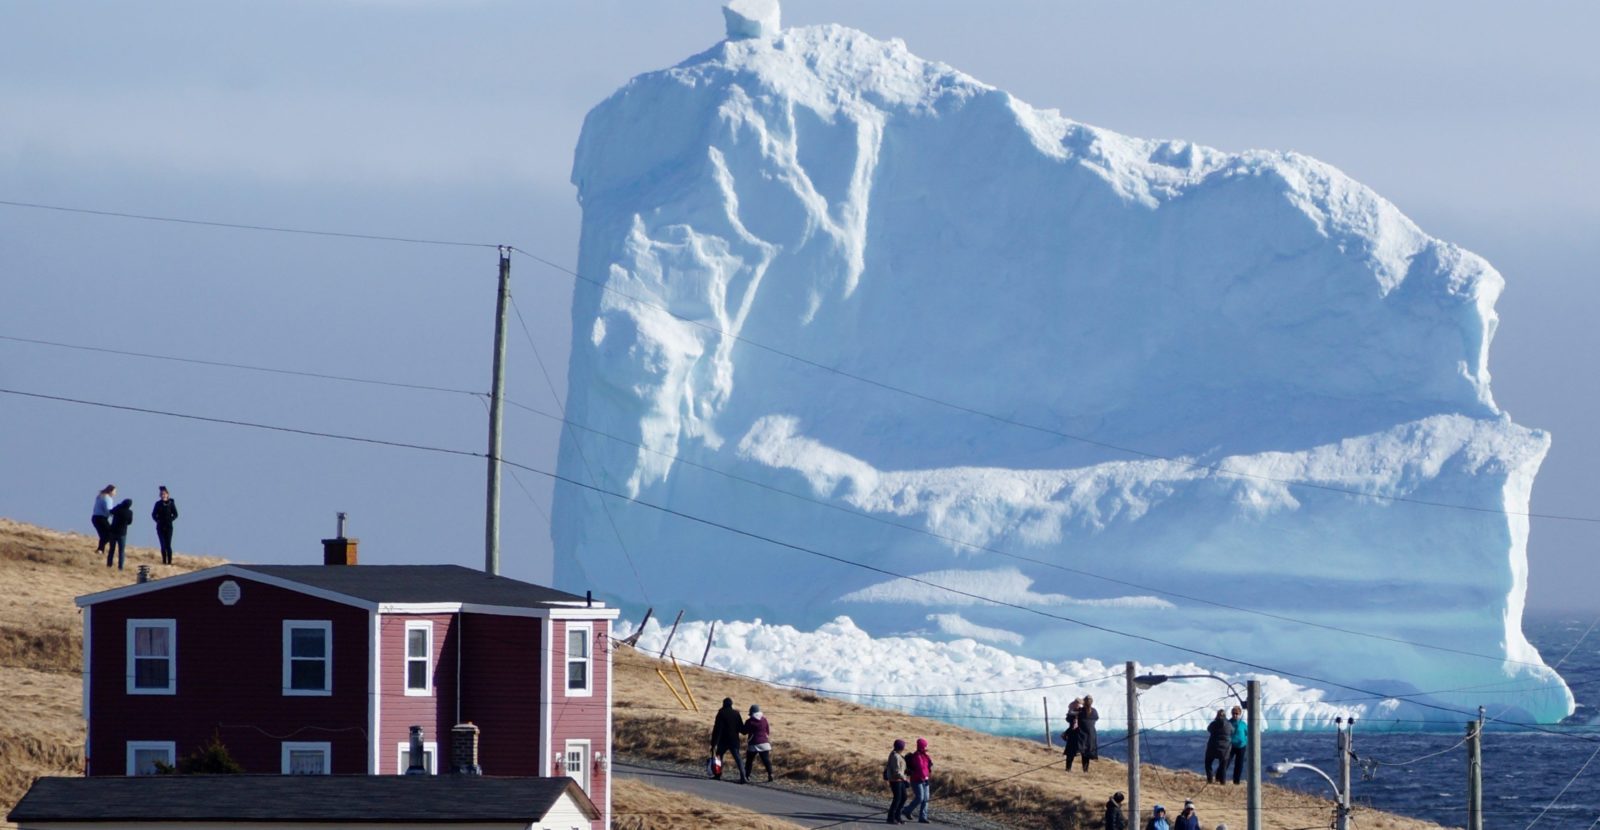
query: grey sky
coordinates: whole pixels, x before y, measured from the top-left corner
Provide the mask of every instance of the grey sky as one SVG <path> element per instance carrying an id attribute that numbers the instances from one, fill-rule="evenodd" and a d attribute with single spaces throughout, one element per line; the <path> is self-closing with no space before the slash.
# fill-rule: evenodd
<path id="1" fill-rule="evenodd" d="M 591 2 L 103 3 L 11 1 L 0 12 L 0 199 L 216 220 L 518 245 L 563 263 L 574 262 L 580 214 L 567 178 L 583 113 L 633 75 L 675 63 L 722 37 L 719 2 Z M 785 25 L 837 22 L 906 41 L 911 49 L 1070 117 L 1133 135 L 1183 138 L 1227 149 L 1297 149 L 1332 163 L 1384 194 L 1431 233 L 1486 255 L 1509 280 L 1491 360 L 1497 399 L 1521 424 L 1551 430 L 1555 443 L 1533 494 L 1535 512 L 1600 516 L 1587 495 L 1600 444 L 1591 423 L 1596 326 L 1600 162 L 1592 150 L 1600 108 L 1600 69 L 1587 43 L 1600 14 L 1584 3 L 966 3 L 962 2 L 786 2 Z M 74 216 L 0 206 L 0 334 L 417 383 L 486 389 L 495 269 L 494 250 L 382 244 Z M 0 396 L 0 515 L 85 532 L 92 493 L 112 481 L 146 510 L 159 483 L 180 499 L 179 548 L 262 562 L 312 562 L 337 510 L 348 510 L 366 560 L 482 562 L 483 465 L 473 460 Z M 484 406 L 472 398 L 171 364 L 0 341 L 0 387 L 476 451 L 484 447 Z M 1530 600 L 1535 607 L 1597 607 L 1585 576 L 1600 526 L 1540 520 L 1532 527 Z M 515 295 L 557 389 L 564 394 L 570 277 L 520 258 L 514 262 Z M 548 547 L 548 480 L 525 471 L 506 483 L 505 572 L 538 579 Z M 552 421 L 512 408 L 506 457 L 552 471 L 558 430 Z M 535 356 L 513 318 L 509 393 L 521 403 L 555 411 Z M 138 522 L 134 542 L 153 542 L 149 521 Z"/>

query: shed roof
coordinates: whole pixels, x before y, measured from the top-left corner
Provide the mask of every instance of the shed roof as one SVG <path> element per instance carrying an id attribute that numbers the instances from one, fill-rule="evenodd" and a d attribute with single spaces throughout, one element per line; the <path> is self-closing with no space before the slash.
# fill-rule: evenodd
<path id="1" fill-rule="evenodd" d="M 429 823 L 506 822 L 530 823 L 541 819 L 565 793 L 592 819 L 600 817 L 600 811 L 571 777 L 399 776 L 166 775 L 162 776 L 39 777 L 6 818 L 10 823 L 53 821 L 179 821 Z"/>

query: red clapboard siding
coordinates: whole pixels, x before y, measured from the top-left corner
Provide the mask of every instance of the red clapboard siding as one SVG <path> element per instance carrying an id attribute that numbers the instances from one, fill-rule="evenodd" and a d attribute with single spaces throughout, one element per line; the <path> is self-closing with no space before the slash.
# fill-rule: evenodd
<path id="1" fill-rule="evenodd" d="M 329 741 L 334 774 L 358 774 L 367 772 L 367 721 L 369 614 L 364 610 L 235 576 L 215 578 L 95 604 L 90 610 L 91 659 L 89 771 L 93 775 L 125 775 L 127 741 L 174 741 L 179 758 L 208 742 L 215 733 L 248 773 L 280 773 L 282 741 Z M 175 619 L 176 695 L 129 695 L 126 691 L 127 619 Z M 286 696 L 282 694 L 283 625 L 285 619 L 331 621 L 332 696 Z M 227 607 L 218 600 L 218 585 L 230 578 L 241 587 L 239 602 Z"/>
<path id="2" fill-rule="evenodd" d="M 380 732 L 378 774 L 401 773 L 399 746 L 409 744 L 410 726 L 418 725 L 424 728 L 424 742 L 437 742 L 436 770 L 442 774 L 449 772 L 449 734 L 456 721 L 456 643 L 454 614 L 380 615 L 381 647 L 379 664 L 380 690 Z M 433 630 L 431 663 L 433 668 L 433 688 L 428 696 L 407 695 L 406 687 L 406 631 L 408 622 L 431 622 Z"/>
<path id="3" fill-rule="evenodd" d="M 462 650 L 460 694 L 462 719 L 480 727 L 479 762 L 486 776 L 539 776 L 549 774 L 539 769 L 542 638 L 541 618 L 464 613 L 459 622 L 458 634 Z"/>
<path id="4" fill-rule="evenodd" d="M 610 783 L 609 762 L 593 763 L 593 752 L 609 752 L 607 719 L 609 672 L 609 620 L 582 621 L 554 620 L 552 644 L 552 706 L 551 731 L 552 769 L 543 774 L 566 774 L 565 770 L 556 768 L 562 758 L 566 740 L 590 740 L 590 781 L 584 785 L 592 801 L 604 808 Z M 591 626 L 590 649 L 591 692 L 588 696 L 569 695 L 566 685 L 567 629 L 570 623 Z"/>

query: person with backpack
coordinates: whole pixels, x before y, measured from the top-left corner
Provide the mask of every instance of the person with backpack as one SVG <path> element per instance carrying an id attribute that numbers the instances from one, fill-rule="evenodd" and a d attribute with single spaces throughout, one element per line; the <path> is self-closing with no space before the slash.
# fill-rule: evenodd
<path id="1" fill-rule="evenodd" d="M 895 739 L 884 767 L 883 778 L 889 784 L 891 791 L 891 801 L 885 823 L 902 824 L 906 821 L 900 814 L 907 800 L 908 781 L 906 760 L 904 756 L 905 743 L 904 739 Z"/>
<path id="2" fill-rule="evenodd" d="M 750 777 L 754 775 L 754 762 L 758 755 L 764 766 L 768 783 L 773 780 L 771 759 L 770 724 L 763 714 L 759 705 L 752 704 L 749 709 L 749 716 L 741 728 L 741 733 L 749 735 L 744 767 Z"/>
<path id="3" fill-rule="evenodd" d="M 720 768 L 723 754 L 732 753 L 734 763 L 739 773 L 739 784 L 747 783 L 746 771 L 742 765 L 740 746 L 740 736 L 744 723 L 734 707 L 731 698 L 725 698 L 721 709 L 717 712 L 711 736 L 712 756 L 716 761 L 719 768 L 713 777 L 720 780 L 722 776 Z"/>
<path id="4" fill-rule="evenodd" d="M 927 751 L 928 743 L 923 737 L 916 740 L 916 751 L 906 756 L 906 762 L 912 795 L 912 799 L 902 812 L 903 818 L 909 820 L 915 812 L 919 823 L 930 823 L 927 814 L 930 797 L 930 782 L 933 763 Z"/>
<path id="5" fill-rule="evenodd" d="M 108 569 L 115 558 L 117 569 L 121 571 L 124 567 L 126 540 L 129 527 L 133 520 L 133 499 L 125 499 L 111 509 L 109 539 L 106 553 Z"/>
<path id="6" fill-rule="evenodd" d="M 1204 767 L 1208 783 L 1224 783 L 1227 760 L 1229 756 L 1232 728 L 1226 718 L 1225 710 L 1217 709 L 1213 720 L 1207 727 L 1208 737 L 1205 749 Z M 1217 768 L 1213 776 L 1213 765 Z"/>
<path id="7" fill-rule="evenodd" d="M 1102 826 L 1103 830 L 1127 830 L 1127 821 L 1122 810 L 1122 804 L 1125 798 L 1123 793 L 1119 791 L 1114 793 L 1105 805 L 1105 812 Z"/>
<path id="8" fill-rule="evenodd" d="M 158 499 L 152 508 L 151 517 L 155 524 L 161 552 L 162 564 L 171 565 L 173 560 L 172 540 L 173 524 L 178 517 L 176 503 L 165 486 L 160 485 Z"/>
<path id="9" fill-rule="evenodd" d="M 1236 705 L 1232 709 L 1230 722 L 1231 728 L 1230 752 L 1228 761 L 1224 765 L 1231 764 L 1232 768 L 1232 780 L 1235 785 L 1240 784 L 1248 745 L 1248 723 L 1242 716 L 1242 708 Z M 1219 772 L 1219 783 L 1222 778 Z"/>

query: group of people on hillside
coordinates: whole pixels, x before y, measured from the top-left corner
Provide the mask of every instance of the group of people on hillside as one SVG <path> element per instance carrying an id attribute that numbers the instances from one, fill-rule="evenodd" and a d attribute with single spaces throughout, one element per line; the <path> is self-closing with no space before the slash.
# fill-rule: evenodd
<path id="1" fill-rule="evenodd" d="M 1069 705 L 1067 713 L 1067 728 L 1063 731 L 1061 736 L 1064 742 L 1065 770 L 1070 772 L 1075 757 L 1081 757 L 1082 770 L 1087 773 L 1090 760 L 1098 759 L 1098 746 L 1097 723 L 1099 715 L 1093 704 L 1093 696 L 1086 696 L 1080 699 L 1074 699 Z"/>
<path id="2" fill-rule="evenodd" d="M 914 814 L 918 823 L 930 823 L 928 816 L 933 763 L 928 751 L 928 740 L 918 737 L 915 752 L 905 753 L 906 743 L 903 739 L 895 739 L 884 767 L 883 778 L 890 785 L 891 799 L 885 823 L 900 824 L 909 822 Z"/>
<path id="3" fill-rule="evenodd" d="M 1235 785 L 1240 784 L 1248 742 L 1248 727 L 1240 706 L 1233 706 L 1230 719 L 1224 709 L 1217 709 L 1214 720 L 1207 727 L 1208 735 L 1205 754 L 1204 765 L 1208 783 L 1225 783 L 1227 767 L 1232 764 L 1232 780 Z"/>
<path id="4" fill-rule="evenodd" d="M 1193 801 L 1186 799 L 1180 814 L 1174 819 L 1168 819 L 1164 806 L 1157 804 L 1152 808 L 1151 817 L 1143 830 L 1200 830 L 1201 823 Z M 1102 826 L 1104 830 L 1127 830 L 1128 823 L 1121 807 L 1125 799 L 1122 792 L 1116 792 L 1107 802 Z M 1219 824 L 1215 830 L 1227 830 L 1226 824 Z"/>
<path id="5" fill-rule="evenodd" d="M 754 773 L 753 764 L 758 757 L 764 766 L 768 783 L 773 780 L 771 758 L 770 725 L 759 705 L 752 704 L 748 711 L 748 718 L 741 717 L 730 698 L 725 698 L 715 718 L 711 734 L 712 755 L 707 770 L 713 778 L 722 779 L 723 756 L 731 751 L 738 774 L 738 783 L 745 784 Z M 741 764 L 740 743 L 745 743 L 745 756 Z M 748 736 L 742 742 L 741 736 Z"/>
<path id="6" fill-rule="evenodd" d="M 127 531 L 133 520 L 133 500 L 129 499 L 116 500 L 117 489 L 114 484 L 107 484 L 95 497 L 91 522 L 98 534 L 97 553 L 105 553 L 107 567 L 114 565 L 120 570 L 124 568 Z M 178 508 L 165 485 L 159 487 L 158 499 L 152 508 L 151 517 L 156 526 L 163 564 L 173 564 L 172 537 L 174 524 L 178 517 Z"/>

